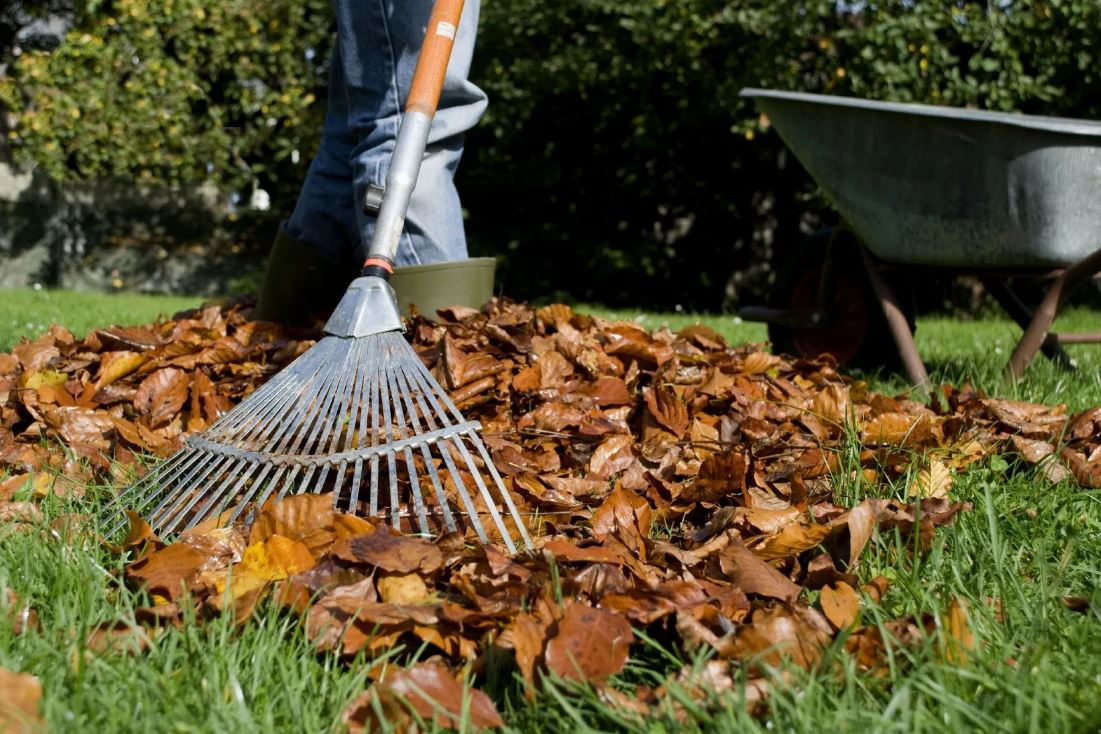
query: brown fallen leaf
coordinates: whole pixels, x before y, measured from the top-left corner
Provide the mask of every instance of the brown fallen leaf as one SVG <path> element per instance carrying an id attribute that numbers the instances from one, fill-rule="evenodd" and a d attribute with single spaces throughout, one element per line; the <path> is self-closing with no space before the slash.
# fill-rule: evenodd
<path id="1" fill-rule="evenodd" d="M 683 436 L 689 425 L 689 417 L 687 407 L 675 394 L 672 390 L 663 388 L 647 388 L 643 392 L 645 402 L 651 415 L 657 423 L 671 432 L 675 437 L 679 438 Z"/>
<path id="2" fill-rule="evenodd" d="M 822 587 L 820 594 L 820 603 L 824 614 L 834 627 L 840 630 L 850 627 L 859 617 L 860 600 L 854 589 L 842 580 L 831 586 Z"/>
<path id="3" fill-rule="evenodd" d="M 232 571 L 236 577 L 247 577 L 272 581 L 284 579 L 312 568 L 317 562 L 308 547 L 304 543 L 272 533 L 266 540 L 248 546 L 245 550 L 241 562 L 232 567 Z"/>
<path id="4" fill-rule="evenodd" d="M 932 459 L 927 467 L 919 471 L 908 489 L 908 496 L 919 498 L 947 498 L 953 481 L 953 475 L 943 462 L 937 459 Z"/>
<path id="5" fill-rule="evenodd" d="M 616 532 L 635 549 L 643 549 L 643 541 L 649 534 L 653 516 L 652 508 L 646 499 L 618 484 L 609 496 L 594 512 L 592 521 L 593 537 L 599 541 Z"/>
<path id="6" fill-rule="evenodd" d="M 974 636 L 970 625 L 967 600 L 955 596 L 951 602 L 942 623 L 944 635 L 946 661 L 961 665 L 967 665 L 975 647 Z"/>
<path id="7" fill-rule="evenodd" d="M 152 593 L 161 594 L 173 601 L 184 595 L 192 578 L 199 570 L 205 559 L 200 552 L 183 543 L 176 543 L 154 552 L 127 567 L 128 577 L 141 583 Z"/>
<path id="8" fill-rule="evenodd" d="M 41 684 L 35 676 L 25 673 L 14 672 L 0 667 L 0 734 L 18 734 L 42 731 L 44 727 L 39 711 L 39 704 L 42 694 Z"/>
<path id="9" fill-rule="evenodd" d="M 566 605 L 563 616 L 547 643 L 544 655 L 547 668 L 563 678 L 582 681 L 603 682 L 607 677 L 620 671 L 626 663 L 630 645 L 635 640 L 630 624 L 622 616 L 575 602 L 571 602 Z"/>
<path id="10" fill-rule="evenodd" d="M 261 542 L 273 535 L 278 535 L 301 542 L 315 555 L 319 555 L 331 545 L 337 537 L 334 523 L 333 498 L 331 493 L 317 494 L 307 492 L 285 498 L 281 501 L 270 500 L 264 504 L 250 528 L 249 545 Z"/>
<path id="11" fill-rule="evenodd" d="M 348 562 L 369 564 L 385 571 L 404 574 L 415 572 L 429 574 L 439 569 L 443 562 L 443 555 L 436 545 L 423 540 L 402 535 L 387 526 L 381 526 L 372 532 L 343 539 L 334 544 L 332 552 L 334 556 Z"/>
<path id="12" fill-rule="evenodd" d="M 404 730 L 416 729 L 411 712 L 424 721 L 448 729 L 472 728 L 477 729 L 501 727 L 504 723 L 491 699 L 483 692 L 473 688 L 465 688 L 444 665 L 432 662 L 422 662 L 405 669 L 389 669 L 379 681 L 345 707 L 342 720 L 350 732 L 378 731 L 395 727 Z M 377 702 L 385 718 L 378 720 L 373 702 Z"/>
<path id="13" fill-rule="evenodd" d="M 728 579 L 737 587 L 747 594 L 756 595 L 786 601 L 794 601 L 801 592 L 801 587 L 782 574 L 744 546 L 739 538 L 733 536 L 719 558 L 720 567 Z"/>
<path id="14" fill-rule="evenodd" d="M 187 373 L 180 369 L 169 367 L 154 371 L 146 377 L 138 387 L 134 397 L 134 407 L 149 420 L 151 426 L 164 425 L 177 415 L 187 400 L 189 381 Z"/>

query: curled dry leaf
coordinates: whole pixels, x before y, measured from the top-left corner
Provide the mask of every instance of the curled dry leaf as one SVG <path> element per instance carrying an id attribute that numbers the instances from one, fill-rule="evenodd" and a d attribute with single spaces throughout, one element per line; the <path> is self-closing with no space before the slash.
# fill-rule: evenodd
<path id="1" fill-rule="evenodd" d="M 333 555 L 348 562 L 369 564 L 385 571 L 403 574 L 417 572 L 428 574 L 438 570 L 443 562 L 443 555 L 436 545 L 420 539 L 403 536 L 387 526 L 381 526 L 372 532 L 338 541 L 333 548 Z"/>
<path id="2" fill-rule="evenodd" d="M 687 408 L 682 400 L 671 390 L 667 388 L 649 388 L 643 391 L 644 399 L 650 414 L 658 424 L 670 431 L 675 437 L 679 438 L 683 436 L 689 426 L 689 417 Z"/>
<path id="3" fill-rule="evenodd" d="M 320 554 L 336 540 L 336 530 L 334 524 L 333 498 L 331 493 L 322 494 L 304 493 L 291 496 L 277 502 L 273 499 L 264 504 L 250 530 L 249 544 L 262 542 L 272 535 L 278 535 L 301 542 L 314 554 Z"/>
<path id="4" fill-rule="evenodd" d="M 187 373 L 180 369 L 169 367 L 154 371 L 146 377 L 138 387 L 134 397 L 134 407 L 149 420 L 151 426 L 158 426 L 168 423 L 180 410 L 187 400 L 189 381 Z"/>
<path id="5" fill-rule="evenodd" d="M 801 587 L 782 574 L 744 546 L 739 538 L 733 536 L 719 558 L 720 567 L 728 579 L 738 588 L 747 594 L 787 601 L 794 601 L 801 592 Z"/>

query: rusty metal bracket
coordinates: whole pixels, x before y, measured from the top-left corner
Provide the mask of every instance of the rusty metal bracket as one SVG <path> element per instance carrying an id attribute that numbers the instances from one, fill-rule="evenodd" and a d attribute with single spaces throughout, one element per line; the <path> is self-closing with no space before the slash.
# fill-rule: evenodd
<path id="1" fill-rule="evenodd" d="M 904 364 L 908 377 L 915 387 L 926 390 L 929 386 L 928 374 L 919 353 L 908 321 L 898 303 L 897 297 L 880 273 L 874 258 L 861 242 L 859 247 L 867 273 L 893 337 L 899 354 Z"/>

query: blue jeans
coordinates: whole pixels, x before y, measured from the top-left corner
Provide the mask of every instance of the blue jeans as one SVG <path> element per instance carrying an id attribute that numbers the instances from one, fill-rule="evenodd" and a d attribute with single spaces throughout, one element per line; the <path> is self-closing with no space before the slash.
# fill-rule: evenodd
<path id="1" fill-rule="evenodd" d="M 383 185 L 420 47 L 433 4 L 432 0 L 331 0 L 339 28 L 331 62 L 328 107 L 319 151 L 311 164 L 294 211 L 285 226 L 289 235 L 331 260 L 352 265 L 363 263 L 373 230 L 374 217 L 363 212 L 362 204 L 368 184 Z M 441 96 L 396 257 L 397 266 L 464 259 L 468 256 L 460 203 L 453 177 L 462 153 L 463 133 L 476 125 L 487 105 L 486 95 L 468 79 L 479 13 L 479 0 L 466 0 Z"/>

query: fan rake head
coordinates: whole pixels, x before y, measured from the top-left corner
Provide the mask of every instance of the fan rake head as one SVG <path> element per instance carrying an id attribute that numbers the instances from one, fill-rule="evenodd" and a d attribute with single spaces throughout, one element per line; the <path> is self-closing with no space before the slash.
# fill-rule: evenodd
<path id="1" fill-rule="evenodd" d="M 271 499 L 291 494 L 332 492 L 335 510 L 388 519 L 396 529 L 431 534 L 472 528 L 483 543 L 498 535 L 511 552 L 516 551 L 513 532 L 528 549 L 532 544 L 514 503 L 477 432 L 481 424 L 466 420 L 397 329 L 360 337 L 327 336 L 202 433 L 186 440 L 183 448 L 115 498 L 109 506 L 109 532 L 116 532 L 125 522 L 125 508 L 144 510 L 153 528 L 162 533 L 178 532 L 215 516 L 229 524 Z"/>

